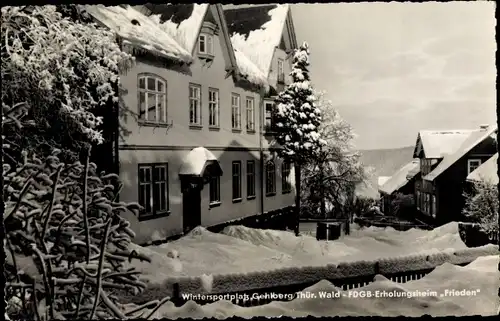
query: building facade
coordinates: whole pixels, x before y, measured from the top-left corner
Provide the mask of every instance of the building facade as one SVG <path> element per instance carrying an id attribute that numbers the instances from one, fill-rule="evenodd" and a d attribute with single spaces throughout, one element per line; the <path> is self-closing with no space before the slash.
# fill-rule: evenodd
<path id="1" fill-rule="evenodd" d="M 263 70 L 241 51 L 234 48 L 221 4 L 152 5 L 115 7 L 93 7 L 89 12 L 98 20 L 109 28 L 113 28 L 118 15 L 122 20 L 131 21 L 137 30 L 143 29 L 144 35 L 154 33 L 159 40 L 167 44 L 160 51 L 150 50 L 151 46 L 138 47 L 121 22 L 118 34 L 136 58 L 135 65 L 120 78 L 123 89 L 122 100 L 127 111 L 120 116 L 121 135 L 118 144 L 119 173 L 123 186 L 120 196 L 120 201 L 137 202 L 145 209 L 138 215 L 126 214 L 136 234 L 136 243 L 146 243 L 185 233 L 197 226 L 211 226 L 286 208 L 294 205 L 293 166 L 279 160 L 265 135 L 266 105 L 273 106 L 269 93 L 277 87 L 278 79 L 283 86 L 291 67 L 284 49 L 273 46 L 269 70 Z M 160 29 L 145 28 L 152 22 L 165 25 Z M 168 23 L 177 23 L 177 28 L 168 29 Z M 283 28 L 279 34 L 280 42 L 283 37 Z"/>

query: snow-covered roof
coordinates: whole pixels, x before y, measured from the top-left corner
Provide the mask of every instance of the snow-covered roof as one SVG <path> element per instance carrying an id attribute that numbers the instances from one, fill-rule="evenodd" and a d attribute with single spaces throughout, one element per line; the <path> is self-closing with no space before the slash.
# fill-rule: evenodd
<path id="1" fill-rule="evenodd" d="M 480 130 L 421 130 L 418 135 L 417 142 L 417 148 L 419 143 L 422 144 L 423 150 L 426 158 L 442 158 L 449 154 L 453 154 L 473 132 L 476 132 Z M 418 157 L 416 154 L 414 157 Z"/>
<path id="2" fill-rule="evenodd" d="M 379 188 L 380 191 L 384 193 L 389 195 L 393 193 L 401 188 L 406 185 L 410 181 L 407 177 L 410 171 L 414 172 L 420 165 L 418 160 L 413 160 L 413 161 L 405 165 L 401 168 L 392 176 L 381 186 Z"/>
<path id="3" fill-rule="evenodd" d="M 179 172 L 179 175 L 187 175 L 200 176 L 202 175 L 207 164 L 207 162 L 218 162 L 214 154 L 205 148 L 203 147 L 198 147 L 193 149 L 188 153 L 184 159 Z"/>
<path id="4" fill-rule="evenodd" d="M 390 179 L 390 176 L 379 176 L 378 179 L 378 185 L 379 187 L 383 185 L 386 181 L 387 182 L 388 179 Z"/>
<path id="5" fill-rule="evenodd" d="M 231 37 L 231 41 L 235 49 L 240 51 L 264 73 L 268 77 L 275 49 L 279 45 L 281 40 L 289 10 L 289 4 L 279 4 L 275 5 L 255 6 L 223 10 Z"/>
<path id="6" fill-rule="evenodd" d="M 499 179 L 497 171 L 498 169 L 497 167 L 498 153 L 489 159 L 474 171 L 467 176 L 467 181 L 485 181 L 489 183 L 495 184 L 499 184 Z"/>
<path id="7" fill-rule="evenodd" d="M 129 44 L 137 48 L 143 49 L 161 56 L 189 63 L 193 60 L 191 54 L 187 51 L 168 34 L 160 28 L 158 24 L 135 9 L 128 5 L 113 6 L 95 5 L 85 5 L 85 10 L 96 19 L 107 27 L 116 32 L 123 40 L 124 44 Z"/>
<path id="8" fill-rule="evenodd" d="M 497 126 L 492 126 L 486 129 L 474 130 L 469 135 L 455 151 L 454 153 L 445 156 L 439 165 L 430 173 L 424 177 L 425 180 L 432 181 L 436 178 L 469 152 L 476 146 L 482 142 L 490 136 L 497 130 Z"/>
<path id="9" fill-rule="evenodd" d="M 240 74 L 246 78 L 251 83 L 259 85 L 263 87 L 267 90 L 269 89 L 269 83 L 267 78 L 263 72 L 251 61 L 240 51 L 234 48 L 234 53 L 236 61 Z"/>
<path id="10" fill-rule="evenodd" d="M 184 49 L 192 54 L 197 42 L 199 32 L 209 7 L 209 3 L 191 4 L 174 4 L 170 3 L 164 4 L 157 4 L 147 3 L 142 6 L 146 9 L 143 10 L 144 14 L 154 21 L 159 24 L 160 28 L 178 42 Z"/>

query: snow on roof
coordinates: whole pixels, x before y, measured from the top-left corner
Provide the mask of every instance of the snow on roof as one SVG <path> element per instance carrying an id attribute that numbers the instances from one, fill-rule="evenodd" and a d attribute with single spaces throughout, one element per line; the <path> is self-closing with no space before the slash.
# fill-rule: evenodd
<path id="1" fill-rule="evenodd" d="M 474 171 L 467 176 L 467 181 L 485 181 L 489 183 L 495 184 L 499 184 L 499 179 L 497 171 L 498 170 L 497 163 L 498 157 L 498 153 L 489 159 Z"/>
<path id="2" fill-rule="evenodd" d="M 424 153 L 426 158 L 442 158 L 446 155 L 454 153 L 472 133 L 480 130 L 442 130 L 438 131 L 432 130 L 421 130 L 419 133 L 419 138 L 423 146 Z"/>
<path id="3" fill-rule="evenodd" d="M 196 45 L 200 29 L 206 14 L 209 7 L 209 3 L 193 4 L 170 4 L 146 4 L 145 7 L 149 8 L 151 15 L 148 17 L 159 24 L 160 28 L 172 37 L 186 50 L 191 53 L 192 53 Z"/>
<path id="4" fill-rule="evenodd" d="M 388 179 L 390 179 L 390 176 L 379 176 L 378 179 L 378 185 L 379 187 L 383 185 L 386 181 L 387 182 Z"/>
<path id="5" fill-rule="evenodd" d="M 413 161 L 405 165 L 401 168 L 382 185 L 379 189 L 380 191 L 389 195 L 393 193 L 407 184 L 409 180 L 408 180 L 407 176 L 410 171 L 415 171 L 416 168 L 419 168 L 419 161 L 413 159 Z"/>
<path id="6" fill-rule="evenodd" d="M 198 176 L 202 175 L 207 161 L 217 161 L 217 159 L 213 153 L 203 147 L 198 147 L 193 149 L 188 153 L 183 162 L 180 169 L 179 174 L 182 175 L 193 175 Z"/>
<path id="7" fill-rule="evenodd" d="M 249 82 L 259 85 L 263 86 L 267 90 L 269 89 L 269 85 L 268 80 L 264 73 L 244 55 L 240 50 L 234 49 L 235 58 L 240 74 L 244 76 Z"/>
<path id="8" fill-rule="evenodd" d="M 288 4 L 280 4 L 276 5 L 252 7 L 224 10 L 225 16 L 231 35 L 231 41 L 234 48 L 240 51 L 246 56 L 267 76 L 269 73 L 271 64 L 275 49 L 280 43 L 289 9 Z M 261 18 L 267 13 L 267 21 Z"/>
<path id="9" fill-rule="evenodd" d="M 95 5 L 84 5 L 86 11 L 107 27 L 116 32 L 119 36 L 123 38 L 124 43 L 128 43 L 134 46 L 168 58 L 190 63 L 192 59 L 191 55 L 169 35 L 161 29 L 155 22 L 128 5 L 113 6 Z"/>
<path id="10" fill-rule="evenodd" d="M 494 133 L 497 129 L 497 126 L 492 126 L 485 130 L 476 130 L 472 131 L 469 135 L 455 151 L 455 152 L 449 155 L 446 155 L 439 165 L 430 173 L 424 177 L 425 180 L 432 181 L 444 172 L 472 149 Z"/>

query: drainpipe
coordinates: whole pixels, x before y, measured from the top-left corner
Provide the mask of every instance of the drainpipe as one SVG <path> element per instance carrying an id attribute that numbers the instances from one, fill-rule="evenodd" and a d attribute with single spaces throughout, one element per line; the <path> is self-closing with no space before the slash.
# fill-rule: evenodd
<path id="1" fill-rule="evenodd" d="M 264 153 L 263 149 L 264 129 L 263 119 L 264 119 L 265 112 L 264 108 L 265 88 L 261 88 L 260 92 L 261 100 L 260 98 L 259 117 L 259 146 L 260 168 L 260 173 L 259 177 L 260 181 L 260 200 L 261 214 L 264 214 Z"/>

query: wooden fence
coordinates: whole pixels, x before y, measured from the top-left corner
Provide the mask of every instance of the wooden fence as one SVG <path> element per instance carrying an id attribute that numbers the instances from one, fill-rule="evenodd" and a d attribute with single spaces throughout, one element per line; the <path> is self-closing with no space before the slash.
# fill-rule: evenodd
<path id="1" fill-rule="evenodd" d="M 234 304 L 245 307 L 264 305 L 274 301 L 290 301 L 298 297 L 298 293 L 320 281 L 297 284 L 257 289 L 236 292 L 224 293 L 199 294 L 183 297 L 179 290 L 179 284 L 174 284 L 173 294 L 171 301 L 177 306 L 181 306 L 191 300 L 201 305 L 209 304 L 222 299 L 230 301 Z M 345 291 L 362 287 L 374 282 L 374 278 L 378 273 L 373 274 L 339 279 L 329 280 L 333 285 Z M 436 267 L 432 268 L 392 273 L 383 273 L 382 275 L 394 282 L 403 283 L 420 279 L 434 270 Z M 456 265 L 465 266 L 471 262 Z"/>

